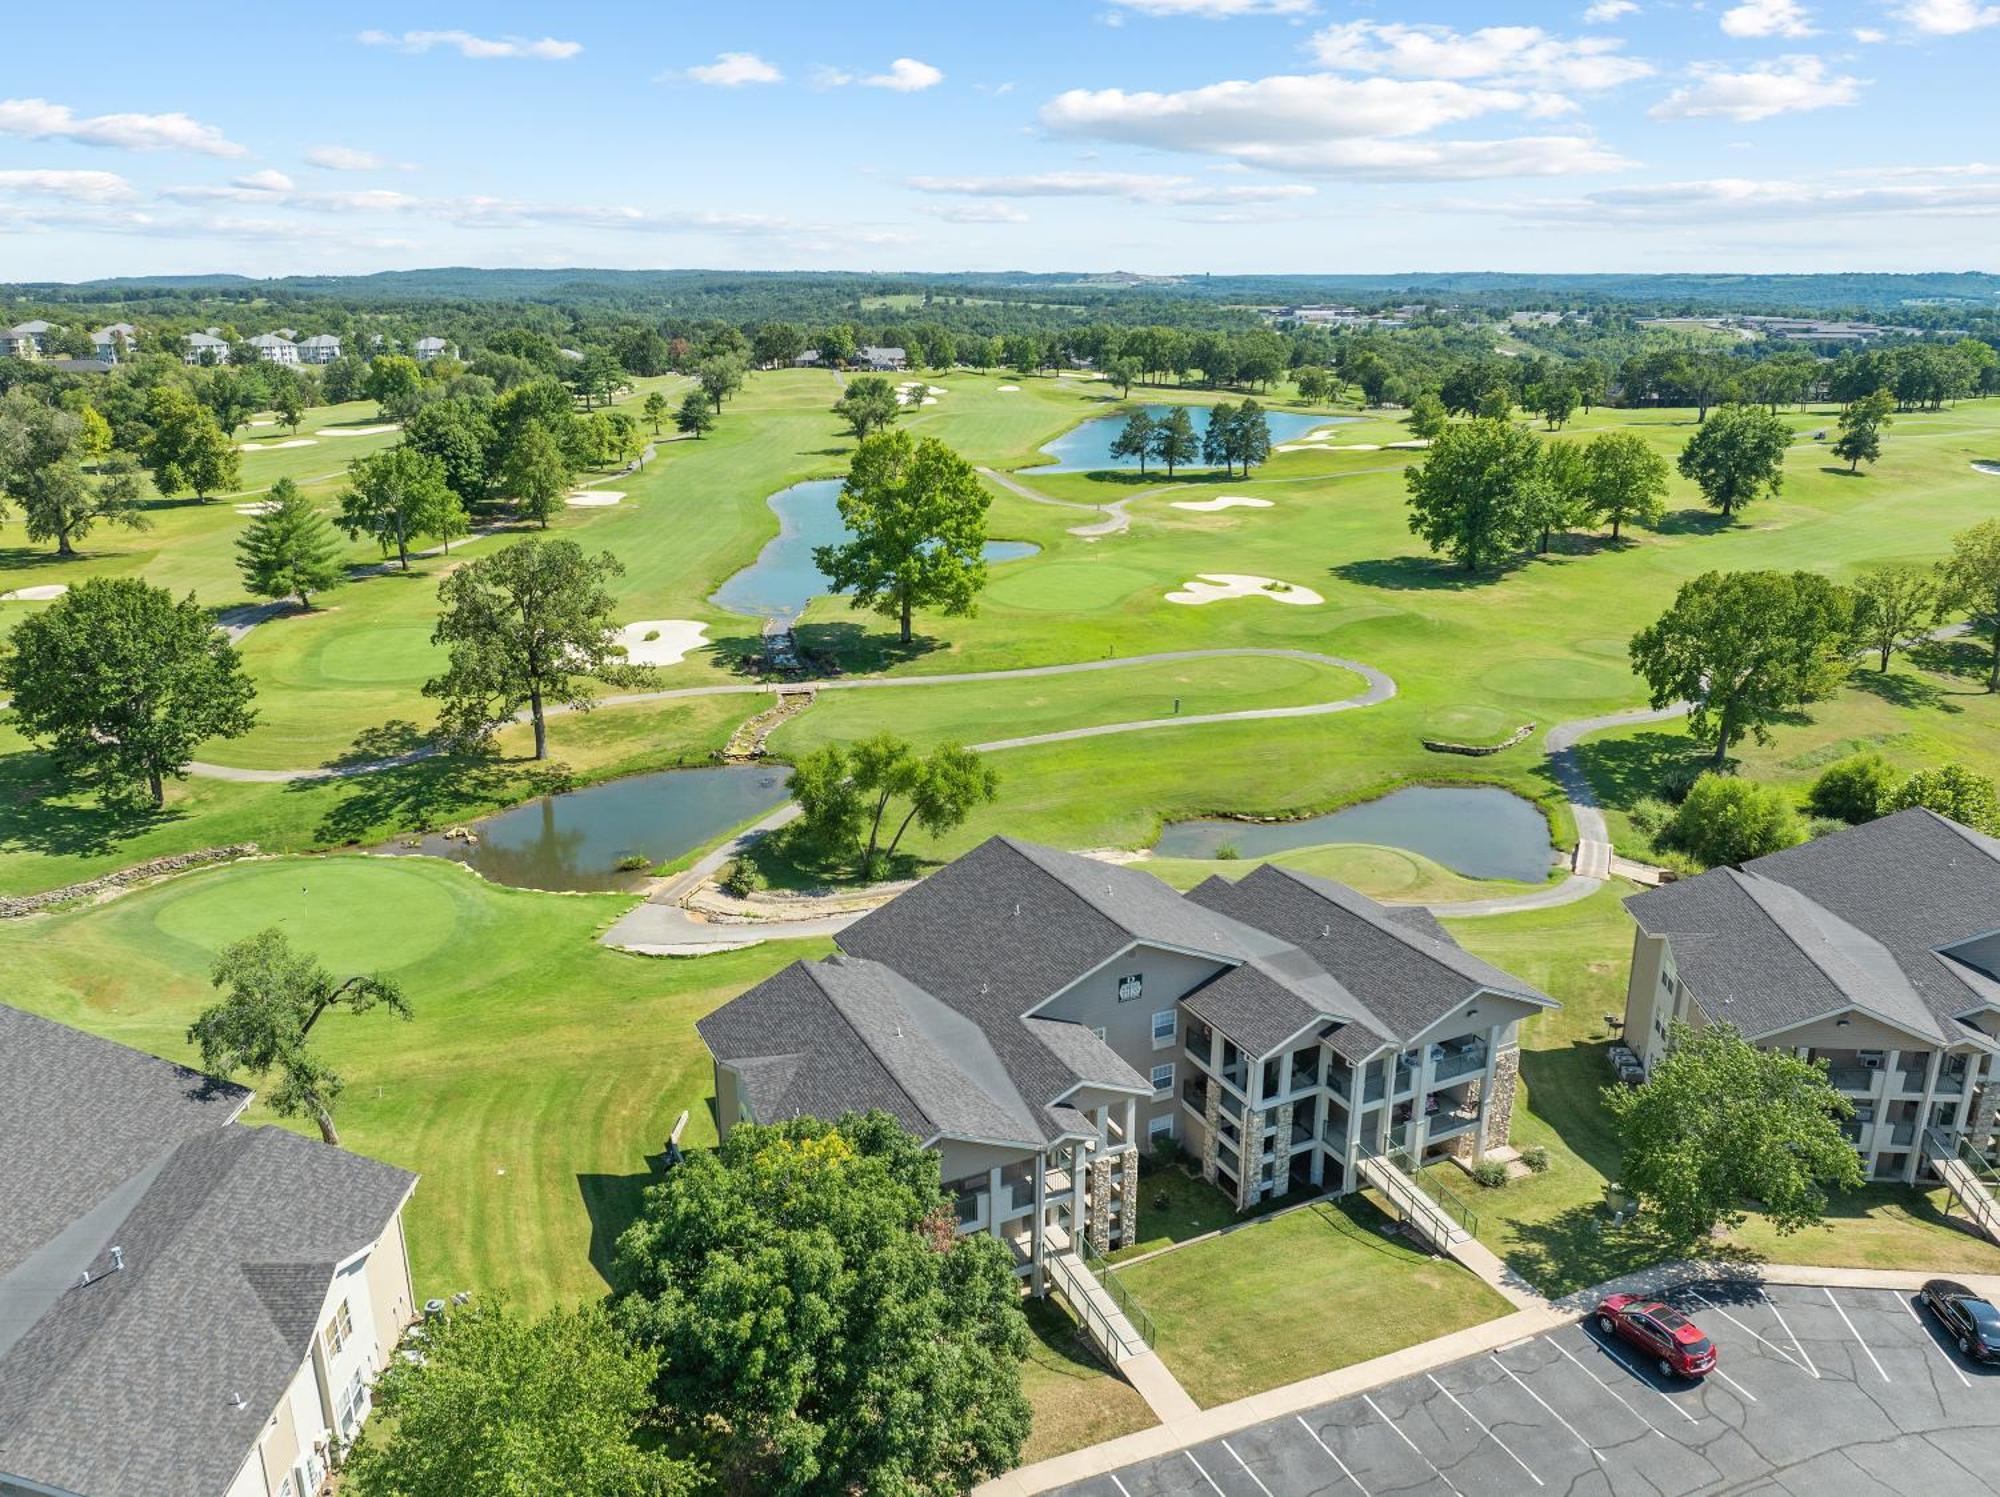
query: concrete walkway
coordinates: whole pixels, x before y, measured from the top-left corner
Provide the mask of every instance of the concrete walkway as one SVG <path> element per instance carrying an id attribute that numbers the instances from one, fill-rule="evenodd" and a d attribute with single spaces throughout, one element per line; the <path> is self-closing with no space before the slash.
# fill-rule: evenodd
<path id="1" fill-rule="evenodd" d="M 1093 540 L 1106 535 L 1121 533 L 1129 529 L 1130 523 L 1127 506 L 1142 495 L 1133 494 L 1101 505 L 1095 505 L 1058 499 L 1032 489 L 1010 474 L 982 466 L 977 471 L 1017 496 L 1031 502 L 1080 511 L 1101 513 L 1107 518 L 1088 524 L 1069 527 L 1069 534 Z"/>

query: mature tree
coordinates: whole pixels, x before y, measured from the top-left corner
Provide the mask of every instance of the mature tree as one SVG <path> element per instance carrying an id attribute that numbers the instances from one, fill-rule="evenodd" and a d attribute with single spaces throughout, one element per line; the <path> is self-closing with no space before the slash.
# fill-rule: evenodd
<path id="1" fill-rule="evenodd" d="M 1135 409 L 1129 413 L 1123 426 L 1110 445 L 1109 452 L 1113 458 L 1137 458 L 1141 475 L 1145 473 L 1147 460 L 1153 453 L 1156 422 L 1144 407 Z"/>
<path id="2" fill-rule="evenodd" d="M 1575 442 L 1549 442 L 1541 450 L 1538 472 L 1526 495 L 1526 517 L 1538 553 L 1548 553 L 1555 533 L 1583 526 L 1589 519 L 1588 472 L 1583 445 Z"/>
<path id="3" fill-rule="evenodd" d="M 1504 422 L 1511 421 L 1515 404 L 1510 386 L 1503 383 L 1488 386 L 1480 396 L 1475 414 L 1478 419 Z"/>
<path id="4" fill-rule="evenodd" d="M 572 469 L 555 437 L 539 422 L 529 421 L 516 431 L 503 457 L 499 478 L 501 490 L 515 501 L 519 513 L 546 528 L 551 518 L 562 509 L 572 477 Z"/>
<path id="5" fill-rule="evenodd" d="M 476 1301 L 425 1322 L 422 1358 L 392 1358 L 375 1385 L 374 1398 L 384 1416 L 343 1466 L 342 1487 L 361 1497 L 458 1497 L 472 1492 L 503 1494 L 560 1493 L 581 1497 L 681 1497 L 695 1489 L 693 1469 L 639 1438 L 651 1417 L 653 1384 L 660 1372 L 658 1352 L 632 1343 L 599 1306 L 559 1307 L 532 1322 L 513 1313 L 502 1303 Z"/>
<path id="6" fill-rule="evenodd" d="M 678 432 L 699 440 L 707 432 L 714 429 L 717 421 L 716 415 L 706 396 L 700 390 L 689 390 L 676 410 L 675 423 Z"/>
<path id="7" fill-rule="evenodd" d="M 205 1009 L 188 1029 L 187 1040 L 199 1048 L 203 1069 L 226 1078 L 241 1069 L 260 1079 L 276 1071 L 278 1084 L 261 1098 L 279 1116 L 312 1118 L 328 1146 L 340 1144 L 331 1113 L 345 1083 L 309 1046 L 313 1027 L 331 1009 L 358 1015 L 379 1007 L 407 1020 L 412 1013 L 398 984 L 378 974 L 357 975 L 338 981 L 309 953 L 294 950 L 284 932 L 275 925 L 223 948 L 211 973 L 212 986 L 225 991 L 224 999 Z"/>
<path id="8" fill-rule="evenodd" d="M 200 398 L 213 414 L 219 427 L 230 437 L 258 410 L 265 408 L 271 397 L 262 364 L 255 364 L 239 368 L 229 367 L 214 370 L 200 386 Z"/>
<path id="9" fill-rule="evenodd" d="M 843 420 L 848 431 L 858 439 L 864 439 L 873 432 L 894 424 L 899 408 L 897 393 L 891 382 L 883 375 L 860 375 L 849 380 L 831 410 Z"/>
<path id="10" fill-rule="evenodd" d="M 987 1233 L 957 1234 L 940 1186 L 938 1157 L 881 1112 L 830 1123 L 803 1117 L 768 1127 L 739 1122 L 716 1149 L 693 1154 L 648 1191 L 640 1215 L 619 1239 L 615 1279 L 625 1287 L 614 1314 L 635 1338 L 663 1354 L 654 1394 L 662 1416 L 684 1443 L 712 1450 L 721 1468 L 741 1473 L 744 1489 L 785 1497 L 959 1492 L 1015 1464 L 1031 1420 L 1018 1372 L 1029 1340 L 1007 1249 Z"/>
<path id="11" fill-rule="evenodd" d="M 1395 370 L 1388 362 L 1372 350 L 1365 350 L 1346 362 L 1345 369 L 1348 378 L 1361 387 L 1364 405 L 1375 406 L 1384 405 Z"/>
<path id="12" fill-rule="evenodd" d="M 711 402 L 719 415 L 726 400 L 742 389 L 745 378 L 745 367 L 741 358 L 734 355 L 717 355 L 702 360 L 696 371 L 696 378 L 702 392 Z"/>
<path id="13" fill-rule="evenodd" d="M 1974 630 L 1985 632 L 1992 652 L 1987 684 L 1988 692 L 2000 691 L 2000 519 L 1987 519 L 1953 536 L 1951 555 L 1939 566 L 1935 617 L 1940 621 L 1955 614 L 1964 617 Z"/>
<path id="14" fill-rule="evenodd" d="M 587 465 L 596 441 L 576 409 L 570 392 L 556 379 L 539 378 L 509 390 L 495 402 L 492 413 L 497 452 L 502 453 L 521 428 L 530 422 L 539 422 L 556 437 L 573 469 Z M 496 459 L 489 464 L 496 469 L 499 464 Z"/>
<path id="15" fill-rule="evenodd" d="M 11 505 L 20 507 L 30 541 L 55 541 L 59 557 L 73 557 L 77 544 L 100 522 L 144 530 L 150 523 L 140 506 L 137 477 L 122 469 L 93 483 L 84 473 L 80 462 L 85 436 L 84 421 L 69 412 L 43 403 L 24 389 L 14 389 L 0 399 L 0 518 Z"/>
<path id="16" fill-rule="evenodd" d="M 300 381 L 295 377 L 286 377 L 279 380 L 271 396 L 271 410 L 288 429 L 295 435 L 302 420 L 305 406 Z"/>
<path id="17" fill-rule="evenodd" d="M 181 600 L 136 578 L 84 579 L 54 604 L 16 625 L 3 671 L 17 730 L 47 747 L 59 770 L 113 790 L 144 782 L 156 807 L 164 803 L 164 779 L 183 776 L 197 746 L 210 739 L 238 737 L 254 725 L 253 690 L 238 654 L 191 595 Z"/>
<path id="18" fill-rule="evenodd" d="M 446 539 L 465 533 L 466 519 L 462 504 L 447 484 L 444 464 L 432 454 L 401 445 L 357 458 L 348 465 L 350 487 L 341 497 L 338 522 L 353 539 L 365 534 L 376 540 L 386 556 L 393 549 L 404 571 L 410 569 L 409 544 L 412 537 L 428 535 Z"/>
<path id="19" fill-rule="evenodd" d="M 655 437 L 661 434 L 663 418 L 668 408 L 668 403 L 663 393 L 656 390 L 648 393 L 643 403 L 642 409 L 645 417 L 651 424 Z"/>
<path id="20" fill-rule="evenodd" d="M 1670 1028 L 1667 1053 L 1642 1088 L 1607 1088 L 1604 1099 L 1618 1123 L 1623 1148 L 1620 1180 L 1646 1203 L 1652 1225 L 1682 1252 L 1706 1245 L 1716 1228 L 1733 1229 L 1746 1221 L 1746 1204 L 1752 1202 L 1782 1235 L 1819 1223 L 1827 1211 L 1829 1190 L 1850 1190 L 1862 1184 L 1861 1163 L 1842 1126 L 1854 1114 L 1851 1103 L 1830 1085 L 1824 1062 L 1803 1060 L 1788 1049 L 1761 1049 L 1727 1023 L 1695 1030 L 1677 1021 Z"/>
<path id="21" fill-rule="evenodd" d="M 1268 419 L 1259 403 L 1251 399 L 1244 399 L 1226 421 L 1226 437 L 1229 455 L 1234 461 L 1241 464 L 1246 479 L 1252 467 L 1269 461 L 1273 445 Z M 1221 419 L 1219 406 L 1210 416 L 1211 426 Z"/>
<path id="22" fill-rule="evenodd" d="M 325 591 L 341 582 L 345 574 L 337 559 L 337 541 L 329 522 L 288 477 L 274 483 L 264 509 L 254 517 L 237 541 L 238 567 L 250 592 L 270 599 L 296 595 L 302 607 L 311 609 L 311 593 Z"/>
<path id="23" fill-rule="evenodd" d="M 1853 585 L 1856 639 L 1878 653 L 1880 671 L 1888 671 L 1893 653 L 1920 637 L 1919 622 L 1932 616 L 1936 601 L 1935 573 L 1913 564 L 1888 562 L 1871 565 L 1860 572 Z"/>
<path id="24" fill-rule="evenodd" d="M 1886 391 L 1876 391 L 1848 406 L 1839 417 L 1838 434 L 1832 446 L 1833 455 L 1850 463 L 1850 472 L 1857 472 L 1860 461 L 1874 462 L 1880 458 L 1882 433 L 1893 420 L 1894 398 Z"/>
<path id="25" fill-rule="evenodd" d="M 114 438 L 110 423 L 94 406 L 84 405 L 78 413 L 79 430 L 75 451 L 80 462 L 91 465 L 102 463 L 112 450 Z"/>
<path id="26" fill-rule="evenodd" d="M 807 342 L 805 331 L 796 324 L 784 322 L 768 322 L 758 328 L 752 340 L 753 357 L 761 365 L 776 367 L 788 367 L 804 352 Z"/>
<path id="27" fill-rule="evenodd" d="M 1327 369 L 1316 365 L 1304 365 L 1293 371 L 1293 381 L 1300 400 L 1308 404 L 1320 404 L 1332 399 L 1337 392 L 1337 382 Z"/>
<path id="28" fill-rule="evenodd" d="M 1898 783 L 1895 771 L 1880 754 L 1865 753 L 1849 756 L 1828 766 L 1813 782 L 1808 792 L 1808 805 L 1815 815 L 1857 824 L 1868 822 L 1883 814 Z"/>
<path id="29" fill-rule="evenodd" d="M 1226 474 L 1233 474 L 1234 453 L 1233 432 L 1236 407 L 1232 402 L 1222 401 L 1210 408 L 1202 437 L 1201 461 L 1208 466 L 1224 466 Z"/>
<path id="30" fill-rule="evenodd" d="M 146 433 L 139 448 L 142 462 L 152 471 L 156 488 L 167 497 L 191 488 L 200 500 L 238 481 L 239 456 L 209 411 L 177 384 L 156 385 L 148 397 L 145 418 Z"/>
<path id="31" fill-rule="evenodd" d="M 847 770 L 868 825 L 866 843 L 859 859 L 863 877 L 875 877 L 883 866 L 892 865 L 903 834 L 914 820 L 935 838 L 959 826 L 976 806 L 997 798 L 998 775 L 976 754 L 956 744 L 941 744 L 927 756 L 919 755 L 908 742 L 884 731 L 856 744 L 847 758 Z M 905 813 L 894 829 L 886 848 L 880 847 L 886 811 L 898 797 L 907 801 Z M 822 830 L 831 830 L 832 816 L 822 816 Z"/>
<path id="32" fill-rule="evenodd" d="M 1798 844 L 1806 835 L 1788 795 L 1777 787 L 1710 772 L 1698 776 L 1668 827 L 1668 841 L 1706 867 L 1731 866 Z"/>
<path id="33" fill-rule="evenodd" d="M 583 359 L 571 363 L 569 376 L 572 386 L 583 396 L 586 410 L 600 400 L 608 404 L 617 391 L 628 383 L 625 369 L 611 349 L 600 346 L 594 346 L 584 351 Z"/>
<path id="34" fill-rule="evenodd" d="M 413 359 L 402 355 L 377 355 L 370 363 L 363 393 L 376 401 L 382 415 L 389 419 L 400 419 L 412 413 L 420 401 L 423 381 L 421 369 Z"/>
<path id="35" fill-rule="evenodd" d="M 854 329 L 846 324 L 836 324 L 823 329 L 818 335 L 816 346 L 823 361 L 830 365 L 845 365 L 855 357 L 857 345 Z"/>
<path id="36" fill-rule="evenodd" d="M 535 759 L 547 759 L 546 706 L 552 700 L 581 713 L 596 704 L 595 681 L 634 687 L 651 683 L 651 671 L 627 664 L 612 620 L 615 603 L 605 584 L 625 570 L 608 551 L 591 558 L 574 541 L 528 539 L 483 557 L 448 574 L 438 588 L 442 607 L 431 641 L 449 649 L 447 673 L 425 683 L 424 694 L 441 701 L 440 726 L 447 739 L 462 744 L 483 742 L 526 707 L 533 725 Z"/>
<path id="37" fill-rule="evenodd" d="M 404 423 L 402 445 L 435 456 L 443 466 L 445 483 L 467 507 L 485 498 L 491 475 L 488 463 L 507 454 L 487 408 L 492 404 L 460 396 L 427 402 Z"/>
<path id="38" fill-rule="evenodd" d="M 830 743 L 798 757 L 788 788 L 801 813 L 787 835 L 795 835 L 818 859 L 836 861 L 849 857 L 859 844 L 860 828 L 866 815 L 862 794 L 853 776 L 849 752 L 843 744 Z"/>
<path id="39" fill-rule="evenodd" d="M 1730 750 L 1748 731 L 1760 743 L 1768 742 L 1767 724 L 1782 712 L 1830 693 L 1845 673 L 1852 622 L 1852 599 L 1824 577 L 1810 572 L 1707 572 L 1682 585 L 1670 610 L 1632 638 L 1630 652 L 1635 670 L 1647 681 L 1654 709 L 1689 702 L 1689 730 L 1698 741 L 1713 741 L 1715 767 L 1724 767 Z"/>
<path id="40" fill-rule="evenodd" d="M 1448 426 L 1448 414 L 1442 401 L 1435 393 L 1424 391 L 1417 394 L 1412 402 L 1406 422 L 1414 438 L 1434 442 Z"/>
<path id="41" fill-rule="evenodd" d="M 1411 531 L 1425 539 L 1433 551 L 1448 554 L 1467 571 L 1477 571 L 1532 538 L 1536 517 L 1534 504 L 1542 478 L 1539 440 L 1532 434 L 1502 420 L 1482 417 L 1447 428 L 1432 444 L 1421 464 L 1405 469 Z"/>
<path id="42" fill-rule="evenodd" d="M 1155 423 L 1151 438 L 1151 454 L 1164 466 L 1169 477 L 1173 476 L 1178 466 L 1190 464 L 1198 460 L 1201 452 L 1201 444 L 1186 406 L 1175 406 L 1165 417 Z"/>
<path id="43" fill-rule="evenodd" d="M 2000 836 L 2000 803 L 1992 780 L 1956 762 L 1915 770 L 1884 799 L 1884 812 L 1923 807 L 1983 833 Z"/>
<path id="44" fill-rule="evenodd" d="M 990 499 L 970 464 L 934 437 L 915 442 L 906 429 L 874 433 L 858 445 L 837 505 L 853 538 L 845 543 L 814 548 L 815 562 L 835 592 L 849 592 L 852 608 L 869 608 L 899 620 L 900 641 L 910 643 L 913 608 L 935 606 L 949 617 L 974 614 L 978 595 L 987 578 L 982 554 Z"/>
<path id="45" fill-rule="evenodd" d="M 1784 420 L 1765 410 L 1734 404 L 1716 411 L 1713 420 L 1702 423 L 1678 457 L 1679 472 L 1696 483 L 1708 504 L 1728 518 L 1764 493 L 1776 494 L 1782 488 L 1784 455 L 1793 434 Z"/>
<path id="46" fill-rule="evenodd" d="M 1630 432 L 1606 432 L 1593 437 L 1585 446 L 1587 497 L 1592 516 L 1599 523 L 1609 520 L 1613 540 L 1618 539 L 1623 524 L 1656 526 L 1663 515 L 1670 471 L 1666 462 L 1641 436 Z"/>
<path id="47" fill-rule="evenodd" d="M 1141 371 L 1132 359 L 1120 357 L 1107 361 L 1102 371 L 1107 381 L 1119 387 L 1120 399 L 1128 398 L 1131 385 L 1139 378 Z"/>
<path id="48" fill-rule="evenodd" d="M 1571 417 L 1579 404 L 1576 388 L 1566 377 L 1552 377 L 1530 387 L 1526 393 L 1525 403 L 1530 410 L 1543 418 L 1550 430 L 1560 429 Z"/>

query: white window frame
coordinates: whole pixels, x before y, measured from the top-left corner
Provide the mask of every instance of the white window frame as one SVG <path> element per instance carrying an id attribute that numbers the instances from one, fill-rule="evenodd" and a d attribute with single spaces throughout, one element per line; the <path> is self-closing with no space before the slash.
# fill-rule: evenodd
<path id="1" fill-rule="evenodd" d="M 1107 1031 L 1105 1026 L 1097 1026 L 1092 1029 L 1092 1033 L 1101 1041 L 1107 1041 Z"/>
<path id="2" fill-rule="evenodd" d="M 1153 1085 L 1153 1095 L 1156 1100 L 1173 1095 L 1176 1078 L 1176 1065 L 1170 1061 L 1154 1065 L 1151 1070 L 1151 1078 Z M 1163 1070 L 1167 1076 L 1163 1084 L 1159 1078 Z"/>
<path id="3" fill-rule="evenodd" d="M 1175 1115 L 1170 1112 L 1152 1118 L 1148 1125 L 1148 1139 L 1149 1143 L 1161 1137 L 1177 1137 Z"/>
<path id="4" fill-rule="evenodd" d="M 1161 1011 L 1155 1011 L 1152 1015 L 1151 1028 L 1153 1049 L 1172 1048 L 1177 1043 L 1179 1035 L 1178 1014 L 1177 1009 L 1170 1009 Z M 1164 1037 L 1161 1032 L 1160 1021 L 1164 1018 L 1169 1022 Z"/>

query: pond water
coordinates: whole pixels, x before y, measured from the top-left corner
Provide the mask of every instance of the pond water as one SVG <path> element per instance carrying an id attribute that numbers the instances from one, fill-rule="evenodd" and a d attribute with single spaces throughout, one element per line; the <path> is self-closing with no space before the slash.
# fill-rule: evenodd
<path id="1" fill-rule="evenodd" d="M 1035 473 L 1057 473 L 1139 469 L 1138 457 L 1114 457 L 1110 450 L 1131 412 L 1127 410 L 1086 421 L 1040 448 L 1057 460 L 1053 466 L 1040 465 L 1029 471 Z M 1360 419 L 1266 409 L 1265 414 L 1274 444 L 1297 440 L 1311 431 Z M 1211 407 L 1189 407 L 1197 439 L 1205 435 Z M 1164 404 L 1142 406 L 1153 419 L 1164 417 L 1174 407 Z M 1149 459 L 1149 469 L 1157 465 Z"/>
<path id="2" fill-rule="evenodd" d="M 1529 801 L 1494 787 L 1418 787 L 1398 791 L 1379 799 L 1308 819 L 1267 824 L 1210 818 L 1169 823 L 1152 851 L 1162 856 L 1212 858 L 1221 847 L 1232 847 L 1243 858 L 1261 857 L 1296 848 L 1329 843 L 1360 843 L 1392 846 L 1419 853 L 1467 877 L 1541 883 L 1556 857 L 1545 815 Z"/>
<path id="3" fill-rule="evenodd" d="M 676 858 L 785 801 L 790 770 L 763 764 L 657 771 L 532 801 L 469 825 L 479 840 L 470 843 L 432 833 L 414 847 L 392 844 L 376 851 L 443 857 L 467 864 L 489 880 L 509 886 L 554 891 L 597 891 L 635 888 L 644 882 L 654 865 Z M 647 859 L 647 869 L 625 872 L 616 865 L 634 854 Z"/>
<path id="4" fill-rule="evenodd" d="M 714 593 L 710 601 L 734 613 L 789 621 L 796 618 L 813 598 L 830 592 L 828 580 L 813 562 L 814 548 L 844 541 L 852 536 L 837 511 L 841 479 L 803 481 L 771 495 L 767 503 L 779 518 L 780 533 L 763 547 L 754 563 L 730 577 Z M 1024 541 L 988 541 L 983 554 L 988 563 L 1012 561 L 1036 554 L 1040 547 Z"/>

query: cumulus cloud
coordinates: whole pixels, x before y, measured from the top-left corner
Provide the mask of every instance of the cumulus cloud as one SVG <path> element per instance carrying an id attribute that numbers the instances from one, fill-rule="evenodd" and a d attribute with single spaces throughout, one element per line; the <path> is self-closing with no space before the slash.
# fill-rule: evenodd
<path id="1" fill-rule="evenodd" d="M 1719 23 L 1723 32 L 1733 37 L 1746 38 L 1782 37 L 1799 38 L 1815 34 L 1808 13 L 1796 0 L 1745 0 L 1722 13 Z"/>
<path id="2" fill-rule="evenodd" d="M 1560 38 L 1533 26 L 1493 26 L 1462 34 L 1444 26 L 1360 20 L 1333 25 L 1315 34 L 1311 46 L 1321 62 L 1332 68 L 1420 79 L 1469 80 L 1496 79 L 1530 85 L 1598 91 L 1648 76 L 1654 71 L 1650 64 L 1620 55 L 1622 41 L 1608 37 Z"/>
<path id="3" fill-rule="evenodd" d="M 1648 112 L 1656 119 L 1721 117 L 1751 123 L 1779 115 L 1854 104 L 1865 81 L 1852 76 L 1830 74 L 1821 59 L 1808 56 L 1790 56 L 1734 73 L 1721 64 L 1695 64 L 1691 82 L 1678 88 Z"/>
<path id="4" fill-rule="evenodd" d="M 391 162 L 386 158 L 374 152 L 333 145 L 312 148 L 305 153 L 305 160 L 310 164 L 323 170 L 354 172 L 387 169 L 393 166 L 401 170 L 413 169 L 407 164 Z"/>
<path id="5" fill-rule="evenodd" d="M 1193 17 L 1216 20 L 1252 16 L 1293 16 L 1313 13 L 1316 7 L 1312 0 L 1109 0 L 1116 9 L 1151 17 Z"/>
<path id="6" fill-rule="evenodd" d="M 46 197 L 81 203 L 101 204 L 129 200 L 136 195 L 126 179 L 115 173 L 92 170 L 0 169 L 0 192 L 27 196 Z"/>
<path id="7" fill-rule="evenodd" d="M 1030 221 L 1028 214 L 1013 205 L 1002 202 L 969 202 L 965 203 L 939 203 L 919 205 L 918 211 L 947 222 L 975 224 L 993 224 L 997 223 L 1018 224 Z"/>
<path id="8" fill-rule="evenodd" d="M 1956 35 L 2000 24 L 2000 5 L 1980 4 L 1975 0 L 1915 0 L 1893 12 L 1918 32 L 1927 35 Z"/>
<path id="9" fill-rule="evenodd" d="M 234 186 L 265 193 L 280 193 L 293 191 L 295 182 L 284 173 L 273 169 L 263 169 L 234 179 Z"/>
<path id="10" fill-rule="evenodd" d="M 784 80 L 781 71 L 752 52 L 728 51 L 719 53 L 714 63 L 688 67 L 684 76 L 694 82 L 717 87 L 738 87 L 748 85 L 776 84 Z"/>
<path id="11" fill-rule="evenodd" d="M 357 38 L 363 45 L 389 47 L 412 53 L 424 53 L 440 47 L 455 50 L 463 57 L 476 60 L 505 59 L 566 60 L 583 51 L 582 43 L 548 38 L 532 39 L 510 36 L 486 38 L 461 30 L 414 30 L 395 34 L 371 28 L 360 33 Z"/>
<path id="12" fill-rule="evenodd" d="M 1177 205 L 1266 203 L 1314 196 L 1316 189 L 1308 185 L 1272 183 L 1230 184 L 1204 183 L 1184 175 L 1108 172 L 1060 171 L 1007 176 L 919 176 L 908 179 L 908 186 L 921 192 L 987 198 L 1049 197 L 1113 197 L 1141 203 Z"/>
<path id="13" fill-rule="evenodd" d="M 861 80 L 865 86 L 901 92 L 915 92 L 929 89 L 942 81 L 945 75 L 937 68 L 914 58 L 900 57 L 893 61 L 886 72 L 868 76 Z"/>
<path id="14" fill-rule="evenodd" d="M 183 113 L 146 114 L 116 113 L 79 118 L 70 107 L 39 98 L 0 100 L 0 134 L 30 139 L 63 140 L 82 145 L 143 151 L 180 150 L 221 157 L 235 157 L 247 154 L 246 148 L 227 139 L 218 128 L 200 123 Z"/>
<path id="15" fill-rule="evenodd" d="M 1641 9 L 1633 0 L 1598 0 L 1583 12 L 1582 18 L 1586 24 L 1610 24 Z"/>

